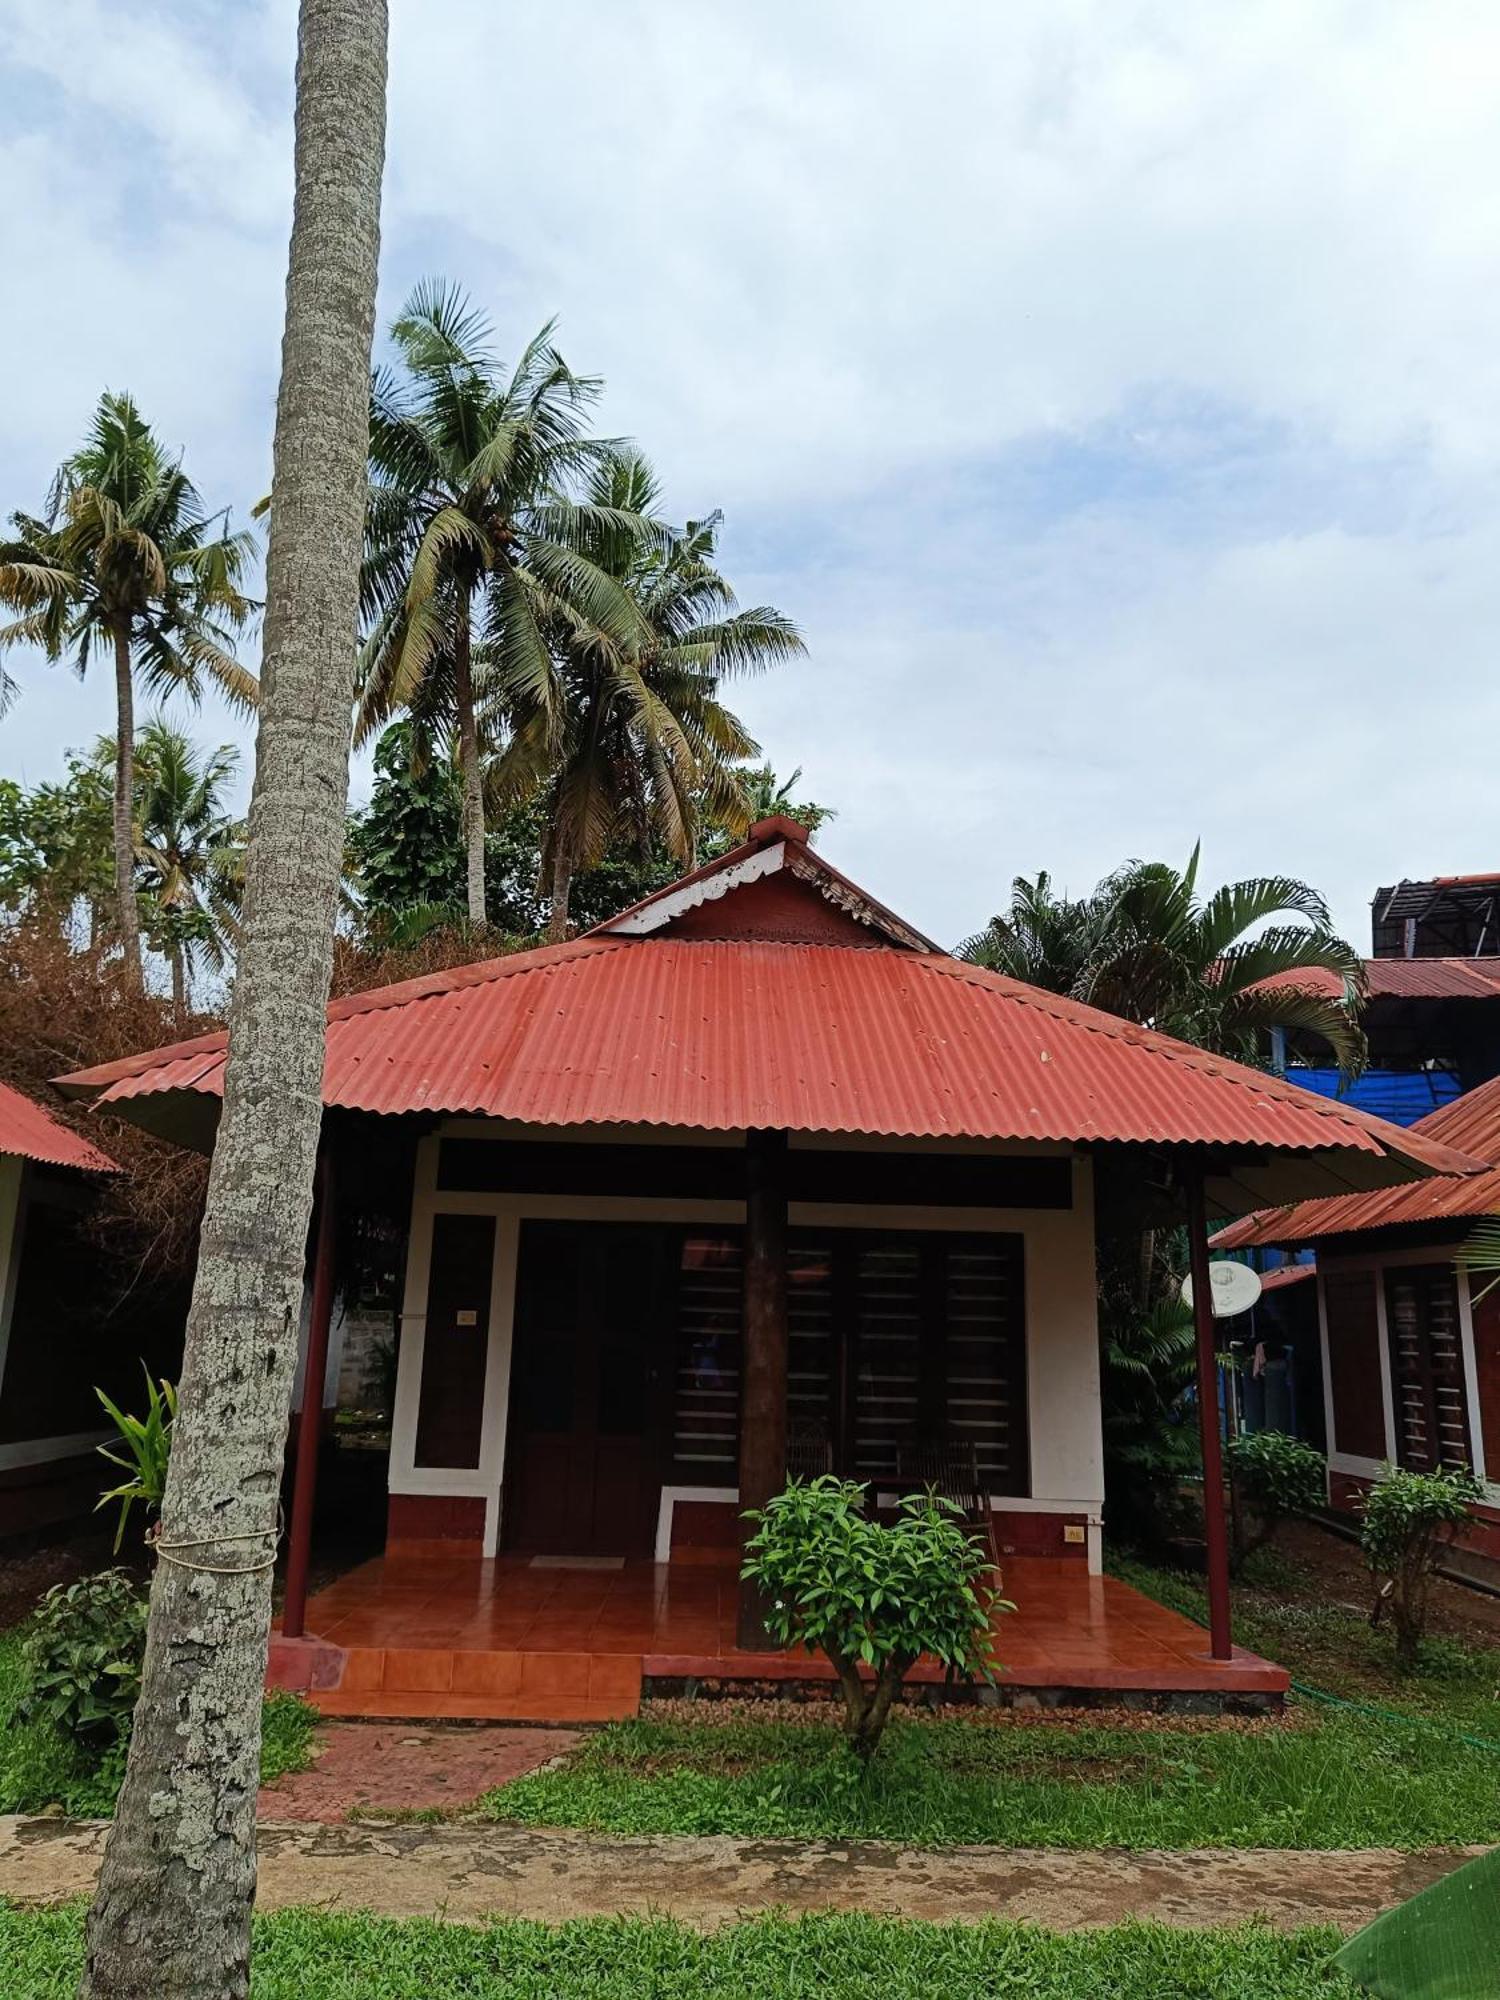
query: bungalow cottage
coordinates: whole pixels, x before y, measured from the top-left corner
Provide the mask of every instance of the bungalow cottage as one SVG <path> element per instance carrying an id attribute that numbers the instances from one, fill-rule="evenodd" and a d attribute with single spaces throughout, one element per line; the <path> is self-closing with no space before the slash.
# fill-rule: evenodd
<path id="1" fill-rule="evenodd" d="M 94 1504 L 100 1483 L 94 1446 L 107 1428 L 93 1389 L 96 1381 L 120 1391 L 118 1347 L 105 1320 L 92 1258 L 82 1232 L 97 1178 L 117 1172 L 114 1161 L 16 1089 L 0 1083 L 0 1536 L 49 1526 Z M 62 1342 L 70 1353 L 67 1367 L 56 1365 Z"/>
<path id="2" fill-rule="evenodd" d="M 1225 1250 L 1264 1246 L 1316 1249 L 1316 1288 L 1326 1414 L 1330 1504 L 1350 1514 L 1384 1463 L 1426 1472 L 1444 1466 L 1470 1470 L 1488 1485 L 1489 1499 L 1470 1508 L 1471 1522 L 1454 1552 L 1454 1562 L 1486 1582 L 1500 1583 L 1500 1295 L 1495 1272 L 1468 1271 L 1453 1260 L 1480 1217 L 1500 1215 L 1500 1080 L 1494 1078 L 1410 1126 L 1410 1133 L 1489 1163 L 1489 1171 L 1461 1177 L 1443 1176 L 1375 1192 L 1316 1200 L 1252 1214 L 1219 1233 L 1214 1242 Z"/>
<path id="3" fill-rule="evenodd" d="M 954 959 L 823 860 L 792 821 L 756 825 L 743 845 L 577 939 L 332 1003 L 309 1378 L 319 1381 L 334 1284 L 332 1211 L 354 1184 L 398 1186 L 409 1217 L 384 1556 L 306 1598 L 315 1450 L 299 1450 L 284 1619 L 272 1670 L 338 1713 L 588 1715 L 630 1710 L 643 1688 L 809 1676 L 809 1662 L 770 1654 L 734 1575 L 740 1509 L 769 1497 L 792 1465 L 848 1472 L 887 1496 L 916 1484 L 936 1442 L 966 1466 L 994 1519 L 1016 1615 L 1001 1645 L 1012 1686 L 1276 1697 L 1286 1675 L 1230 1647 L 1221 1515 L 1210 1509 L 1213 1638 L 1100 1574 L 1103 1494 L 1094 1261 L 1095 1178 L 1103 1161 L 1148 1180 L 1164 1213 L 1190 1217 L 1198 1266 L 1206 1271 L 1205 1215 L 1470 1168 L 1464 1156 L 1284 1083 Z M 211 1145 L 226 1050 L 219 1034 L 63 1078 L 64 1089 L 188 1144 Z M 1211 1382 L 1214 1334 L 1205 1304 L 1199 1348 Z"/>

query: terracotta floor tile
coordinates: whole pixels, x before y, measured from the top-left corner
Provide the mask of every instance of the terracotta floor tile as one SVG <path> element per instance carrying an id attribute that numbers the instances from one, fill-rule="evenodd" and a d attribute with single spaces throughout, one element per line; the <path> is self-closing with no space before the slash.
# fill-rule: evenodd
<path id="1" fill-rule="evenodd" d="M 641 1690 L 641 1656 L 592 1654 L 590 1660 L 587 1694 L 590 1699 L 624 1699 L 633 1697 L 638 1704 Z"/>
<path id="2" fill-rule="evenodd" d="M 523 1656 L 518 1652 L 490 1651 L 455 1652 L 450 1692 L 456 1697 L 471 1695 L 495 1698 L 515 1697 L 521 1688 Z"/>
<path id="3" fill-rule="evenodd" d="M 825 1680 L 832 1674 L 825 1662 L 802 1655 L 741 1654 L 736 1644 L 737 1588 L 733 1556 L 712 1565 L 661 1567 L 639 1560 L 613 1572 L 538 1571 L 516 1556 L 489 1561 L 435 1554 L 367 1562 L 313 1597 L 308 1629 L 360 1659 L 331 1697 L 331 1712 L 380 1714 L 412 1719 L 447 1702 L 477 1713 L 477 1706 L 501 1704 L 512 1717 L 543 1721 L 563 1704 L 629 1713 L 640 1663 L 653 1676 Z M 997 1650 L 1005 1678 L 1020 1686 L 1283 1688 L 1283 1672 L 1246 1654 L 1227 1666 L 1208 1661 L 1206 1634 L 1112 1578 L 1090 1578 L 1079 1562 L 1015 1556 L 1005 1563 L 1005 1587 L 1019 1609 L 997 1620 Z M 941 1669 L 919 1669 L 939 1681 Z"/>
<path id="4" fill-rule="evenodd" d="M 529 1651 L 523 1654 L 520 1693 L 524 1696 L 586 1698 L 589 1692 L 590 1656 L 587 1652 L 565 1652 Z"/>
<path id="5" fill-rule="evenodd" d="M 337 1691 L 342 1694 L 379 1691 L 383 1685 L 385 1654 L 382 1649 L 354 1648 L 346 1653 L 343 1670 Z"/>
<path id="6" fill-rule="evenodd" d="M 385 1694 L 404 1693 L 442 1694 L 450 1690 L 453 1671 L 453 1653 L 449 1650 L 393 1647 L 386 1650 L 382 1689 Z"/>

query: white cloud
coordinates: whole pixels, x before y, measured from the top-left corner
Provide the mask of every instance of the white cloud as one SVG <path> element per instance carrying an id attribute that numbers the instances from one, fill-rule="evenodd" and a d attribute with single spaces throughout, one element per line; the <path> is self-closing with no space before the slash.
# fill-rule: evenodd
<path id="1" fill-rule="evenodd" d="M 829 852 L 944 937 L 978 922 L 1019 869 L 1085 882 L 1130 852 L 1182 854 L 1201 831 L 1211 874 L 1281 866 L 1320 882 L 1361 935 L 1369 890 L 1398 874 L 1497 865 L 1488 773 L 1500 458 L 1500 128 L 1492 115 L 1500 16 L 1480 0 L 1257 0 L 1135 0 L 723 1 L 501 9 L 467 0 L 394 7 L 385 273 L 387 303 L 430 270 L 465 281 L 511 347 L 556 310 L 569 358 L 609 379 L 605 422 L 648 443 L 681 510 L 728 508 L 727 556 L 745 591 L 801 616 L 814 646 L 809 666 L 744 690 L 743 707 L 778 759 L 843 810 Z M 132 386 L 210 496 L 249 504 L 265 485 L 289 193 L 291 0 L 227 9 L 195 0 L 13 0 L 3 19 L 0 242 L 11 309 L 0 318 L 0 508 L 35 500 L 104 383 Z M 0 765 L 44 763 L 76 710 L 33 672 L 25 701 L 0 727 Z"/>

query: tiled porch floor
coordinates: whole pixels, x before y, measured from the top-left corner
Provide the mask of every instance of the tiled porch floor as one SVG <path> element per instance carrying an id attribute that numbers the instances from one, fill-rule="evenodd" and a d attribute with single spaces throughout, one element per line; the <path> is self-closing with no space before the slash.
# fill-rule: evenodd
<path id="1" fill-rule="evenodd" d="M 563 1722 L 606 1720 L 636 1712 L 644 1679 L 822 1680 L 831 1677 L 825 1662 L 802 1654 L 743 1654 L 735 1646 L 736 1580 L 732 1564 L 665 1566 L 640 1561 L 616 1570 L 534 1568 L 524 1559 L 393 1553 L 361 1565 L 312 1598 L 306 1628 L 327 1650 L 310 1697 L 325 1713 L 370 1716 L 441 1716 Z M 1006 1668 L 1001 1685 L 1030 1689 L 1278 1694 L 1289 1684 L 1284 1670 L 1241 1650 L 1229 1664 L 1210 1661 L 1204 1631 L 1113 1578 L 1089 1577 L 1080 1561 L 1017 1557 L 1005 1565 L 1005 1591 L 1018 1608 L 1000 1619 L 998 1653 Z M 278 1674 L 285 1684 L 298 1684 L 284 1664 Z"/>

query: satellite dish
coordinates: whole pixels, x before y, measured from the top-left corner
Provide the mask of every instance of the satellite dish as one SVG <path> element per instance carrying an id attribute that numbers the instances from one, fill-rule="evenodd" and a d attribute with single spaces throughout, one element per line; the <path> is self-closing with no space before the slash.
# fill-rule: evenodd
<path id="1" fill-rule="evenodd" d="M 1235 1261 L 1219 1260 L 1209 1264 L 1213 1317 L 1232 1317 L 1249 1309 L 1259 1300 L 1263 1288 L 1260 1274 L 1249 1266 Z M 1182 1282 L 1181 1295 L 1185 1304 L 1191 1306 L 1193 1297 L 1192 1278 L 1188 1276 Z"/>

